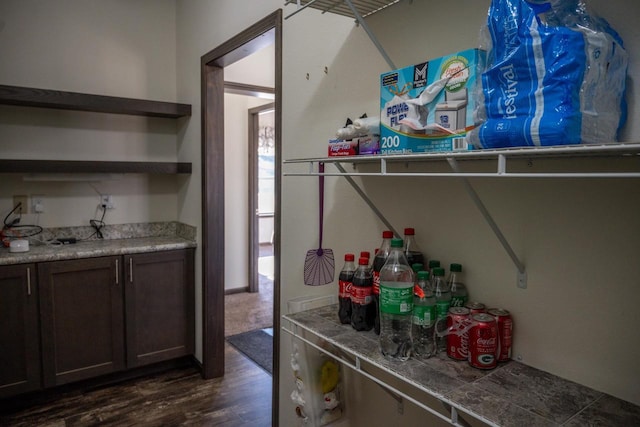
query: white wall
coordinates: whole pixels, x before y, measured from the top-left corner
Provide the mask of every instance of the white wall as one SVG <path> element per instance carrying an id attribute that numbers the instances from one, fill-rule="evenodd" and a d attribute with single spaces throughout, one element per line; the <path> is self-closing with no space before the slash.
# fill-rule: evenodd
<path id="1" fill-rule="evenodd" d="M 226 81 L 273 88 L 275 80 L 275 45 L 271 44 L 234 63 L 227 66 L 224 70 L 225 81 Z"/>
<path id="2" fill-rule="evenodd" d="M 2 84 L 106 95 L 168 101 L 176 101 L 175 26 L 175 2 L 171 0 L 130 2 L 118 1 L 89 2 L 78 0 L 59 1 L 8 0 L 0 2 L 0 80 Z M 11 159 L 102 160 L 177 161 L 176 135 L 183 121 L 104 114 L 5 106 L 0 106 L 0 123 L 1 157 Z M 88 220 L 95 217 L 100 193 L 112 193 L 116 208 L 107 213 L 105 220 L 108 224 L 177 220 L 177 192 L 180 185 L 189 178 L 145 175 L 126 175 L 112 181 L 52 183 L 22 181 L 22 175 L 0 175 L 0 212 L 7 213 L 12 207 L 12 194 L 44 195 L 45 212 L 38 217 L 24 219 L 45 226 L 67 226 L 88 225 Z"/>
<path id="3" fill-rule="evenodd" d="M 272 101 L 243 95 L 225 94 L 225 165 L 229 165 L 225 169 L 225 290 L 249 287 L 248 278 L 249 252 L 248 244 L 249 240 L 248 229 L 249 218 L 248 201 L 248 158 L 249 154 L 248 147 L 248 110 L 257 106 L 271 103 Z"/>

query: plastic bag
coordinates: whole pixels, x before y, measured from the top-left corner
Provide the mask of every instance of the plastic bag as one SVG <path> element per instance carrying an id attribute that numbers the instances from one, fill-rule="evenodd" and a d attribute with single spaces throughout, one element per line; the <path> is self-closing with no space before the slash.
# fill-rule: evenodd
<path id="1" fill-rule="evenodd" d="M 477 94 L 479 100 L 475 118 L 479 126 L 468 135 L 469 141 L 479 148 L 497 148 L 517 146 L 545 146 L 567 144 L 614 142 L 626 118 L 626 106 L 624 98 L 627 65 L 628 59 L 621 38 L 605 21 L 590 14 L 581 0 L 492 0 L 485 33 L 489 36 L 484 47 L 488 52 L 487 68 L 482 77 L 482 84 Z"/>

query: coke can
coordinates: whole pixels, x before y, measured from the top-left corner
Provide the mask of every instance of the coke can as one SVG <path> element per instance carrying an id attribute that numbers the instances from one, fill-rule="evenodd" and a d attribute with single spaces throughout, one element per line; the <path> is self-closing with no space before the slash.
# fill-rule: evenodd
<path id="1" fill-rule="evenodd" d="M 485 305 L 479 302 L 471 301 L 473 302 L 467 302 L 464 306 L 470 310 L 470 314 L 472 315 L 480 313 L 485 313 L 486 309 Z"/>
<path id="2" fill-rule="evenodd" d="M 467 329 L 470 323 L 469 318 L 469 309 L 462 307 L 450 307 L 447 318 L 447 329 L 448 333 L 447 338 L 447 354 L 450 358 L 458 360 L 468 360 L 468 341 L 469 337 Z"/>
<path id="3" fill-rule="evenodd" d="M 508 311 L 500 308 L 495 308 L 488 310 L 488 313 L 496 319 L 498 331 L 498 345 L 496 355 L 497 361 L 500 362 L 508 361 L 511 357 L 513 326 L 512 317 Z"/>
<path id="4" fill-rule="evenodd" d="M 472 327 L 469 332 L 469 364 L 473 367 L 480 369 L 491 369 L 495 368 L 497 364 L 496 355 L 498 336 L 497 322 L 492 316 L 486 313 L 479 313 L 471 316 Z"/>

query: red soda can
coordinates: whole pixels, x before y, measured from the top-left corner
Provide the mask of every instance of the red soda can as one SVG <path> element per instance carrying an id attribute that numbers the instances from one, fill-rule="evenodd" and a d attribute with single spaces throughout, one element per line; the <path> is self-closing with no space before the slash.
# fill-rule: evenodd
<path id="1" fill-rule="evenodd" d="M 468 331 L 464 331 L 470 324 L 469 318 L 470 310 L 464 307 L 450 307 L 447 318 L 447 330 L 449 333 L 447 336 L 447 355 L 451 358 L 458 360 L 468 360 L 468 344 L 469 336 Z"/>
<path id="2" fill-rule="evenodd" d="M 479 313 L 471 316 L 471 320 L 473 324 L 469 332 L 469 364 L 473 367 L 480 369 L 491 369 L 495 368 L 497 364 L 496 355 L 498 336 L 497 322 L 492 316 L 486 313 Z"/>
<path id="3" fill-rule="evenodd" d="M 488 309 L 488 313 L 496 319 L 498 330 L 498 345 L 496 355 L 498 362 L 508 361 L 511 357 L 513 326 L 513 322 L 510 313 L 506 310 L 498 308 Z"/>
<path id="4" fill-rule="evenodd" d="M 472 315 L 480 313 L 485 313 L 486 309 L 485 305 L 479 302 L 471 301 L 473 302 L 467 302 L 464 306 L 470 310 L 470 314 Z"/>

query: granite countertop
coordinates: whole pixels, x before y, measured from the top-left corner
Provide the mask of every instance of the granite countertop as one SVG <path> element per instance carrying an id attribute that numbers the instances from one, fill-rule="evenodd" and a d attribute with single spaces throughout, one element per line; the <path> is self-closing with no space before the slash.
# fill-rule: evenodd
<path id="1" fill-rule="evenodd" d="M 29 252 L 11 253 L 7 248 L 0 246 L 0 265 L 7 265 L 75 259 L 128 254 L 182 249 L 196 247 L 195 236 L 195 227 L 175 222 L 161 222 L 157 223 L 124 224 L 107 226 L 103 230 L 104 239 L 96 238 L 89 227 L 46 228 L 38 240 L 30 240 Z M 60 244 L 42 243 L 52 241 L 57 236 L 63 236 L 74 237 L 78 239 L 77 243 L 64 245 Z"/>
<path id="2" fill-rule="evenodd" d="M 404 363 L 392 362 L 383 357 L 378 348 L 378 336 L 373 332 L 357 332 L 349 325 L 340 324 L 337 314 L 339 307 L 335 304 L 319 308 L 282 316 L 289 323 L 294 334 L 311 335 L 323 342 L 332 345 L 345 353 L 377 368 L 382 368 L 412 387 L 419 389 L 456 408 L 463 419 L 476 418 L 490 425 L 501 426 L 570 426 L 575 427 L 588 425 L 609 426 L 621 426 L 640 425 L 640 407 L 581 385 L 514 361 L 501 364 L 494 370 L 485 371 L 470 367 L 467 362 L 455 361 L 442 354 L 423 362 L 413 358 Z M 286 330 L 286 322 L 282 325 Z"/>

